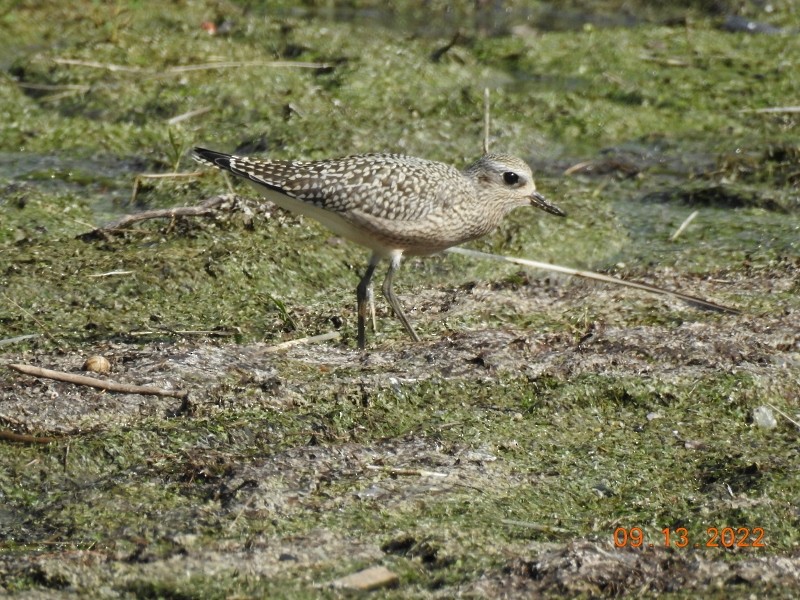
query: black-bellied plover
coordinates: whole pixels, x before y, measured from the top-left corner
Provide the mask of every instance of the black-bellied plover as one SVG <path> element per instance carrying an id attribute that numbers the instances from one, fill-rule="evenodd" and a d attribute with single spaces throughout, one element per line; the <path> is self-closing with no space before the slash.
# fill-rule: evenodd
<path id="1" fill-rule="evenodd" d="M 536 190 L 530 167 L 519 158 L 500 154 L 486 154 L 462 172 L 446 164 L 398 154 L 365 154 L 320 161 L 274 160 L 235 156 L 195 147 L 192 157 L 199 162 L 229 171 L 252 182 L 263 195 L 281 208 L 314 218 L 336 234 L 366 247 L 372 251 L 366 272 L 357 286 L 358 332 L 358 348 L 365 348 L 365 326 L 372 279 L 377 265 L 383 257 L 389 260 L 389 268 L 382 286 L 382 292 L 413 341 L 420 341 L 393 291 L 393 279 L 404 255 L 429 255 L 480 237 L 495 229 L 507 213 L 517 207 L 532 205 L 559 216 L 566 214 Z"/>

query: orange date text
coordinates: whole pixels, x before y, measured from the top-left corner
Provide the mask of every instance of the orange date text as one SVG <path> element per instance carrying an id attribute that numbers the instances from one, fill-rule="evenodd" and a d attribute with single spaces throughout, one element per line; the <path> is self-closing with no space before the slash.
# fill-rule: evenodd
<path id="1" fill-rule="evenodd" d="M 665 528 L 660 531 L 660 536 L 647 540 L 641 527 L 618 527 L 614 530 L 613 537 L 614 546 L 618 548 L 628 547 L 635 548 L 652 547 L 697 548 L 703 547 L 714 548 L 764 548 L 764 529 L 760 527 L 708 527 L 702 539 L 690 539 L 689 531 L 683 527 L 673 528 Z"/>

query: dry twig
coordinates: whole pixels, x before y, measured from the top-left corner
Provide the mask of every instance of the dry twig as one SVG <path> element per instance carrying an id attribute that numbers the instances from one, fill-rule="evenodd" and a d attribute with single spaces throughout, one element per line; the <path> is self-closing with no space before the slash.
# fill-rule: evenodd
<path id="1" fill-rule="evenodd" d="M 484 90 L 484 130 L 483 151 L 484 155 L 489 153 L 490 123 L 490 91 L 487 86 Z"/>
<path id="2" fill-rule="evenodd" d="M 172 219 L 182 216 L 209 216 L 215 214 L 217 206 L 230 199 L 230 195 L 219 195 L 209 199 L 197 206 L 187 207 L 178 207 L 166 209 L 156 209 L 139 213 L 124 216 L 124 217 L 101 228 L 94 230 L 92 234 L 112 231 L 124 228 L 133 223 L 146 220 L 160 218 L 167 218 Z"/>
<path id="3" fill-rule="evenodd" d="M 682 234 L 691 222 L 698 216 L 699 212 L 695 210 L 686 218 L 676 231 L 670 238 L 670 241 L 676 241 L 678 237 Z"/>
<path id="4" fill-rule="evenodd" d="M 40 336 L 37 334 L 28 334 L 26 335 L 22 335 L 4 339 L 0 340 L 0 346 L 8 345 L 23 341 L 30 339 L 34 339 Z"/>
<path id="5" fill-rule="evenodd" d="M 454 247 L 446 250 L 446 252 L 516 264 L 598 281 L 609 283 L 620 286 L 633 288 L 655 294 L 670 296 L 681 300 L 691 305 L 704 309 L 733 314 L 740 314 L 739 310 L 718 304 L 690 295 L 643 283 L 628 281 L 611 276 L 589 271 L 584 271 L 537 261 L 500 255 L 491 254 L 459 247 Z"/>
<path id="6" fill-rule="evenodd" d="M 140 72 L 144 70 L 139 67 L 120 65 L 109 63 L 102 63 L 94 61 L 88 61 L 76 59 L 62 58 L 53 58 L 52 60 L 57 64 L 72 66 L 79 66 L 107 70 L 111 72 L 127 72 L 125 73 Z"/>
<path id="7" fill-rule="evenodd" d="M 46 369 L 29 365 L 19 364 L 9 364 L 8 367 L 18 372 L 37 377 L 47 378 L 79 385 L 91 387 L 111 392 L 147 395 L 153 395 L 163 397 L 173 397 L 185 400 L 188 396 L 188 392 L 184 390 L 170 390 L 149 386 L 142 386 L 105 381 L 91 377 Z"/>
<path id="8" fill-rule="evenodd" d="M 167 120 L 167 125 L 174 125 L 194 117 L 202 115 L 207 113 L 211 111 L 212 107 L 206 106 L 183 113 L 175 116 Z"/>
<path id="9" fill-rule="evenodd" d="M 55 437 L 39 436 L 35 436 L 27 434 L 19 434 L 8 430 L 0 429 L 0 439 L 13 442 L 22 443 L 48 444 L 59 440 Z"/>
<path id="10" fill-rule="evenodd" d="M 368 465 L 365 467 L 369 470 L 378 471 L 398 476 L 409 476 L 432 477 L 439 477 L 444 478 L 448 477 L 448 474 L 417 469 L 403 468 L 378 465 Z"/>
<path id="11" fill-rule="evenodd" d="M 784 107 L 769 107 L 753 109 L 742 109 L 738 112 L 747 113 L 759 113 L 763 114 L 778 113 L 800 113 L 800 106 L 786 106 Z"/>
<path id="12" fill-rule="evenodd" d="M 103 273 L 90 274 L 86 277 L 95 278 L 102 278 L 116 276 L 130 275 L 134 273 L 134 271 L 128 270 L 114 270 L 116 271 L 111 271 Z"/>
<path id="13" fill-rule="evenodd" d="M 179 74 L 192 71 L 252 67 L 324 69 L 331 66 L 327 63 L 323 63 L 292 61 L 225 61 L 175 66 L 161 70 L 146 69 L 138 67 L 65 58 L 52 58 L 53 63 L 65 65 L 101 69 L 113 72 L 139 73 L 151 75 L 172 74 Z"/>
<path id="14" fill-rule="evenodd" d="M 774 410 L 780 415 L 786 419 L 796 427 L 800 430 L 800 423 L 792 418 L 786 413 L 777 407 L 770 403 L 767 403 L 767 406 L 771 407 Z"/>
<path id="15" fill-rule="evenodd" d="M 337 339 L 340 337 L 340 333 L 335 331 L 322 334 L 289 340 L 263 349 L 261 352 L 266 353 L 271 353 L 290 348 L 298 345 L 318 343 L 320 342 Z"/>

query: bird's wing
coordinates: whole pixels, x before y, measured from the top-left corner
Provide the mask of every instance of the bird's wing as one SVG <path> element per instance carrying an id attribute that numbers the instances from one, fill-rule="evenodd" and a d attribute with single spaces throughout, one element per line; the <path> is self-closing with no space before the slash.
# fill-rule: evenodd
<path id="1" fill-rule="evenodd" d="M 300 161 L 264 160 L 229 155 L 196 148 L 193 155 L 197 161 L 224 169 L 269 189 L 333 212 L 344 213 L 355 211 L 376 217 L 400 221 L 420 219 L 431 212 L 449 207 L 454 198 L 463 197 L 472 193 L 471 183 L 456 169 L 445 164 L 406 156 L 389 154 L 365 154 L 330 160 L 305 162 Z"/>

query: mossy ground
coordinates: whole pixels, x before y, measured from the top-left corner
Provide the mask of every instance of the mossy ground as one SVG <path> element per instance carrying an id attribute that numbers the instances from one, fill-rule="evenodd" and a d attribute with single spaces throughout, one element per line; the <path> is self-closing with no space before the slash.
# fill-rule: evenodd
<path id="1" fill-rule="evenodd" d="M 0 587 L 5 591 L 121 597 L 335 597 L 326 582 L 366 566 L 383 564 L 400 575 L 399 588 L 378 592 L 383 597 L 662 594 L 666 597 L 780 595 L 798 591 L 797 427 L 777 412 L 773 430 L 755 424 L 754 409 L 771 405 L 797 421 L 800 383 L 800 233 L 798 113 L 752 110 L 795 106 L 800 92 L 796 53 L 798 14 L 793 2 L 773 2 L 769 15 L 753 4 L 683 2 L 655 11 L 650 4 L 540 5 L 476 16 L 471 3 L 427 19 L 416 9 L 396 10 L 403 27 L 393 29 L 354 12 L 243 3 L 16 3 L 0 17 L 0 68 L 0 343 L 32 333 L 39 337 L 1 345 L 2 359 L 76 372 L 87 355 L 103 353 L 113 361 L 110 379 L 187 388 L 191 402 L 111 394 L 0 371 L 0 422 L 10 431 L 63 437 L 53 444 L 0 445 Z M 367 254 L 303 220 L 251 202 L 216 218 L 140 223 L 121 235 L 92 240 L 82 235 L 127 212 L 197 203 L 228 188 L 217 172 L 171 179 L 145 179 L 133 200 L 135 175 L 194 171 L 186 152 L 194 144 L 286 158 L 317 158 L 368 151 L 398 151 L 464 166 L 480 153 L 484 86 L 492 88 L 492 148 L 522 155 L 534 165 L 540 190 L 571 214 L 566 221 L 522 209 L 474 248 L 639 278 L 736 306 L 744 316 L 715 315 L 634 293 L 451 256 L 407 260 L 396 286 L 424 342 L 414 346 L 383 306 L 367 354 L 355 352 L 353 292 Z M 708 527 L 763 527 L 766 548 L 705 548 Z M 641 527 L 655 548 L 637 553 L 612 548 L 612 533 L 619 527 Z M 787 30 L 775 36 L 726 31 L 725 17 L 735 12 Z M 276 353 L 263 351 L 268 344 L 336 329 L 342 340 Z M 184 67 L 222 61 L 275 61 L 326 63 L 324 69 L 263 65 L 191 70 Z M 578 29 L 541 30 L 537 20 L 558 12 L 586 20 Z M 659 548 L 663 529 L 685 527 L 695 549 Z M 627 11 L 637 17 L 635 27 L 602 27 Z M 231 23 L 227 33 L 211 36 L 201 22 Z M 699 215 L 676 241 L 669 238 L 694 209 Z M 455 46 L 433 59 L 458 28 L 463 32 Z M 252 198 L 251 189 L 232 181 L 235 191 Z M 204 114 L 169 123 L 194 109 Z"/>

